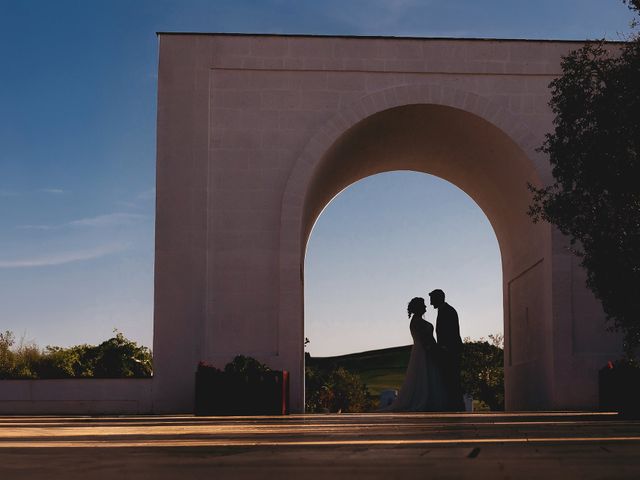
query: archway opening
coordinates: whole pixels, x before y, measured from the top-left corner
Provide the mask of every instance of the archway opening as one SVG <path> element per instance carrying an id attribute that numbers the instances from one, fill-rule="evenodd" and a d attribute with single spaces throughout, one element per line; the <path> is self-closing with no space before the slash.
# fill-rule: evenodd
<path id="1" fill-rule="evenodd" d="M 305 258 L 305 336 L 310 339 L 307 349 L 307 373 L 343 366 L 367 385 L 370 406 L 377 408 L 379 395 L 386 390 L 398 390 L 404 378 L 412 342 L 406 310 L 408 300 L 417 296 L 426 298 L 429 291 L 439 287 L 446 292 L 448 302 L 454 305 L 460 316 L 461 335 L 465 340 L 464 388 L 475 396 L 475 408 L 503 409 L 502 360 L 500 348 L 494 345 L 503 334 L 501 259 L 495 234 L 486 216 L 469 196 L 447 181 L 419 172 L 396 171 L 367 177 L 346 188 L 330 202 L 316 221 L 308 243 Z M 319 408 L 317 394 L 308 390 L 320 386 L 313 378 L 307 385 L 307 411 Z M 435 325 L 437 311 L 429 308 L 424 318 Z"/>
<path id="2" fill-rule="evenodd" d="M 304 255 L 311 231 L 321 212 L 339 192 L 358 181 L 379 173 L 402 170 L 426 173 L 448 181 L 466 193 L 485 214 L 495 233 L 500 250 L 502 273 L 503 328 L 505 340 L 505 403 L 508 410 L 547 404 L 552 395 L 549 376 L 552 369 L 551 345 L 546 334 L 551 328 L 550 263 L 544 261 L 550 254 L 550 231 L 543 226 L 532 224 L 526 213 L 530 198 L 526 183 L 540 184 L 533 163 L 515 141 L 495 125 L 472 113 L 448 106 L 428 104 L 413 104 L 385 110 L 365 118 L 347 129 L 315 163 L 304 186 L 300 228 L 301 281 L 304 277 Z M 299 304 L 304 311 L 304 290 L 301 283 Z M 304 339 L 304 326 L 300 325 L 300 333 Z"/>

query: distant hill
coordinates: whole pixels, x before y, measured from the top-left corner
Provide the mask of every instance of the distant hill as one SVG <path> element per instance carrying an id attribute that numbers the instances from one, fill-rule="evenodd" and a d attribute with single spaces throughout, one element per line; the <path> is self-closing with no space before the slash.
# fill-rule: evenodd
<path id="1" fill-rule="evenodd" d="M 411 345 L 401 346 L 331 357 L 306 357 L 306 366 L 319 368 L 323 370 L 330 370 L 334 368 L 341 367 L 358 374 L 367 386 L 370 393 L 373 397 L 377 397 L 381 391 L 388 389 L 399 389 L 405 376 L 411 350 Z"/>
<path id="2" fill-rule="evenodd" d="M 306 365 L 328 371 L 341 367 L 358 374 L 367 387 L 372 398 L 377 398 L 382 391 L 388 389 L 399 389 L 405 377 L 412 345 L 401 346 L 331 357 L 306 357 Z M 463 390 L 474 396 L 474 410 L 504 410 L 504 374 L 503 370 L 504 354 L 502 347 L 481 340 L 463 343 L 461 360 L 461 381 Z"/>

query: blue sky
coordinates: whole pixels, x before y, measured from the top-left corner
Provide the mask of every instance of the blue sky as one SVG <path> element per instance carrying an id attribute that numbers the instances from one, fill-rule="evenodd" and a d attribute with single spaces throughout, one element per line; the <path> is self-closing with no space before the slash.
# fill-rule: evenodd
<path id="1" fill-rule="evenodd" d="M 428 292 L 439 287 L 447 293 L 447 299 L 458 311 L 461 320 L 461 335 L 476 338 L 503 332 L 501 262 L 497 240 L 487 218 L 473 200 L 452 184 L 433 176 L 416 172 L 390 172 L 369 177 L 349 187 L 331 202 L 315 224 L 307 249 L 305 275 L 306 336 L 311 340 L 307 350 L 313 355 L 331 355 L 411 343 L 406 306 L 411 297 L 424 297 L 428 306 Z M 436 313 L 430 306 L 424 318 L 433 322 Z"/>
<path id="2" fill-rule="evenodd" d="M 628 30 L 630 14 L 619 0 L 531 1 L 417 1 L 413 0 L 305 1 L 29 0 L 0 0 L 0 273 L 0 326 L 43 345 L 100 342 L 118 328 L 130 337 L 151 346 L 152 333 L 153 255 L 157 46 L 156 31 L 180 31 L 578 39 L 603 37 L 615 39 Z M 463 333 L 476 338 L 501 329 L 501 299 L 497 245 L 485 217 L 462 192 L 438 179 L 424 175 L 395 173 L 363 180 L 334 201 L 319 220 L 309 245 L 307 261 L 307 328 L 313 354 L 327 354 L 408 343 L 408 335 L 403 324 L 405 297 L 424 294 L 436 281 L 473 290 L 479 284 L 460 279 L 483 279 L 483 289 L 472 297 L 457 296 L 457 304 L 464 312 Z M 412 222 L 411 198 L 436 192 L 446 198 L 441 225 L 454 218 L 453 231 L 464 225 L 479 247 L 456 278 L 434 277 L 438 259 L 446 256 L 454 243 L 440 227 L 435 234 L 434 218 Z M 412 255 L 424 262 L 421 268 L 409 271 L 403 258 Z M 394 288 L 381 288 L 384 280 L 395 276 L 407 273 Z M 412 235 L 425 243 L 406 241 Z M 370 273 L 353 278 L 353 271 Z M 381 236 L 382 231 L 400 233 Z"/>

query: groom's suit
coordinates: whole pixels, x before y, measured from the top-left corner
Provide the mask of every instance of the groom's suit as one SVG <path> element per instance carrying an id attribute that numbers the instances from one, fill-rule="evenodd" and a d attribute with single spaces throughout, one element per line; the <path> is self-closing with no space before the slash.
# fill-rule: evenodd
<path id="1" fill-rule="evenodd" d="M 437 344 L 439 348 L 441 369 L 443 376 L 443 381 L 447 398 L 447 411 L 464 411 L 464 405 L 460 383 L 460 360 L 462 348 L 462 342 L 459 331 L 459 322 L 456 310 L 445 301 L 438 309 L 436 324 Z"/>

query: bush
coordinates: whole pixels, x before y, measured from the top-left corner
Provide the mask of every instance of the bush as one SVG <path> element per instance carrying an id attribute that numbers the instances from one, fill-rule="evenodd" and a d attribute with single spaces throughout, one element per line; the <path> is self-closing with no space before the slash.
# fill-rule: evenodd
<path id="1" fill-rule="evenodd" d="M 137 343 L 127 339 L 122 333 L 117 332 L 116 336 L 104 342 L 97 347 L 95 352 L 87 352 L 88 356 L 92 356 L 95 362 L 93 372 L 93 377 L 108 378 L 139 377 L 148 377 L 152 375 L 152 358 L 151 351 L 146 347 L 137 345 Z"/>
<path id="2" fill-rule="evenodd" d="M 15 335 L 10 331 L 6 331 L 0 334 L 0 379 L 27 378 L 36 378 L 36 374 L 34 370 L 34 366 L 39 360 L 42 354 L 39 348 L 33 344 L 22 341 L 17 347 L 13 348 L 15 341 Z"/>
<path id="3" fill-rule="evenodd" d="M 461 377 L 462 389 L 491 410 L 504 410 L 504 377 L 503 350 L 501 346 L 501 338 L 492 337 L 493 345 L 486 341 L 464 341 L 461 362 Z"/>
<path id="4" fill-rule="evenodd" d="M 358 375 L 348 371 L 342 367 L 338 367 L 329 372 L 312 367 L 306 367 L 305 371 L 306 381 L 306 395 L 305 410 L 310 413 L 348 412 L 350 413 L 371 411 L 372 404 L 367 388 Z"/>
<path id="5" fill-rule="evenodd" d="M 0 378 L 4 379 L 8 378 L 12 378 L 15 368 L 15 355 L 11 348 L 14 343 L 14 336 L 12 332 L 8 331 L 0 334 Z"/>
<path id="6" fill-rule="evenodd" d="M 31 368 L 34 372 L 36 378 L 70 378 L 75 376 L 74 366 L 81 361 L 76 354 L 69 349 L 48 346 L 42 354 L 34 359 L 35 361 L 31 364 Z"/>
<path id="7" fill-rule="evenodd" d="M 241 375 L 258 375 L 262 373 L 270 372 L 271 370 L 268 366 L 251 357 L 247 357 L 242 355 L 238 355 L 233 360 L 233 361 L 227 364 L 224 369 L 225 373 Z"/>
<path id="8" fill-rule="evenodd" d="M 202 361 L 198 365 L 196 373 L 196 386 L 195 411 L 196 415 L 276 415 L 289 414 L 289 390 L 288 373 L 284 371 L 274 371 L 254 358 L 238 355 L 221 370 Z"/>
<path id="9" fill-rule="evenodd" d="M 34 344 L 21 342 L 16 348 L 12 348 L 15 343 L 13 332 L 0 333 L 0 379 L 25 378 L 54 379 L 65 378 L 107 378 L 148 377 L 152 375 L 152 352 L 146 347 L 137 345 L 137 343 L 128 339 L 122 333 L 115 331 L 116 335 L 97 346 L 84 344 L 68 347 L 47 346 L 43 351 Z"/>

